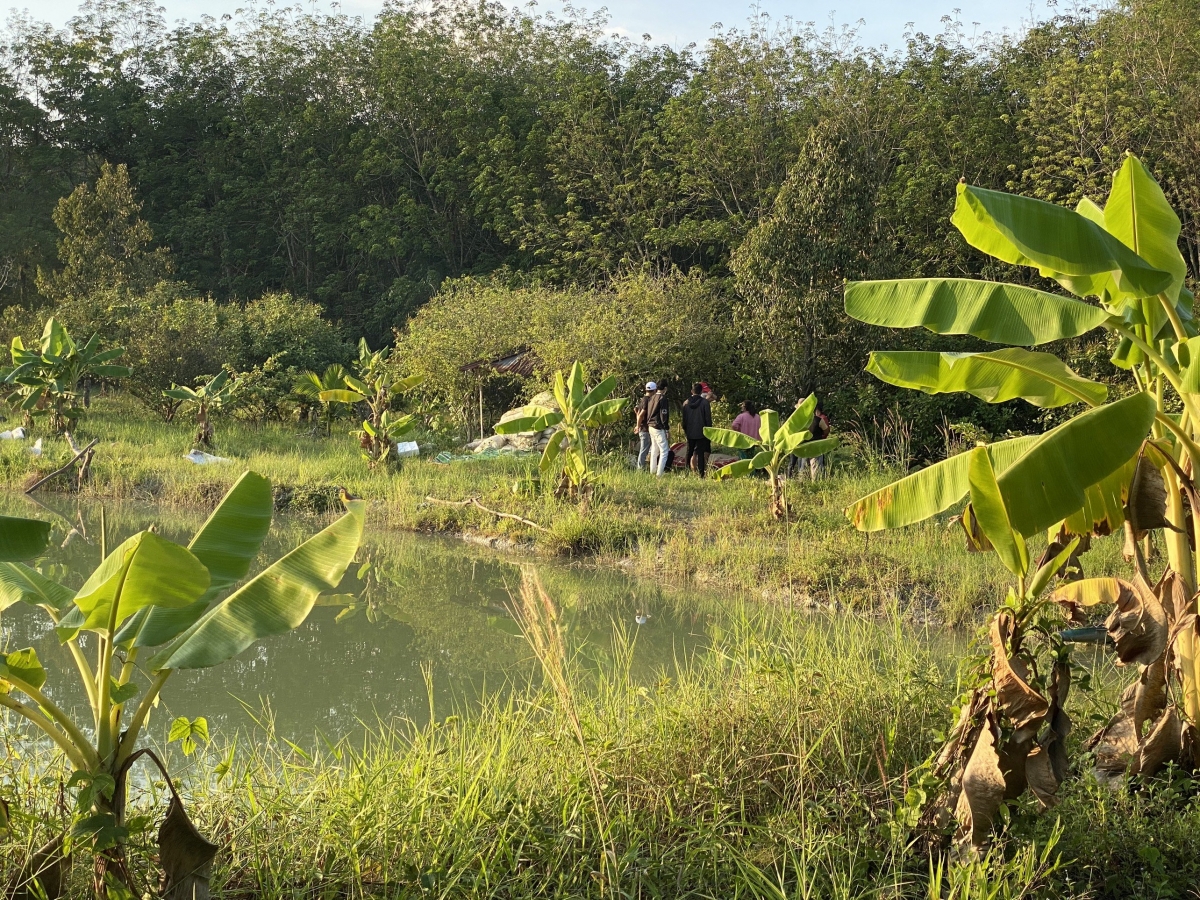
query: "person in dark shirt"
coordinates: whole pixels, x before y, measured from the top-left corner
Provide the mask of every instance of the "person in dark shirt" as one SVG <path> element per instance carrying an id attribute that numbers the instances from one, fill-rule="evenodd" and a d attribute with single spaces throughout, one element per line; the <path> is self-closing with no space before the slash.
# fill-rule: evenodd
<path id="1" fill-rule="evenodd" d="M 682 417 L 685 435 L 687 439 L 687 462 L 695 473 L 701 477 L 705 477 L 707 456 L 711 452 L 709 439 L 704 435 L 704 428 L 712 426 L 711 404 L 703 395 L 705 386 L 701 383 L 694 383 L 691 395 L 683 404 Z"/>
<path id="2" fill-rule="evenodd" d="M 649 397 L 646 410 L 646 420 L 651 442 L 649 461 L 650 471 L 657 476 L 661 476 L 665 471 L 670 453 L 669 434 L 669 411 L 665 388 L 659 386 L 657 391 Z"/>

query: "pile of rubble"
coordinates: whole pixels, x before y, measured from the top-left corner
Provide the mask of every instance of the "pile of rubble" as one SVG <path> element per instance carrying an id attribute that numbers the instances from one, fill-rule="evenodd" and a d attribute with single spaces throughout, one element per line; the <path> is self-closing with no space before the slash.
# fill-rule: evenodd
<path id="1" fill-rule="evenodd" d="M 552 426 L 540 432 L 531 432 L 509 435 L 497 434 L 470 442 L 466 446 L 467 450 L 476 453 L 491 451 L 510 453 L 521 452 L 542 452 L 559 426 Z M 531 414 L 530 407 L 539 407 L 557 410 L 558 406 L 551 392 L 544 392 L 531 399 L 528 405 L 509 410 L 500 417 L 500 423 Z"/>

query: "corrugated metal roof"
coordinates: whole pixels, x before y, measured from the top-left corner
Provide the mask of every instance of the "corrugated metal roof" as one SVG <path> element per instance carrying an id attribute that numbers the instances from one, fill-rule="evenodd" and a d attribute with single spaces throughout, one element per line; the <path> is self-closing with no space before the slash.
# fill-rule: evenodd
<path id="1" fill-rule="evenodd" d="M 489 360 L 485 359 L 476 360 L 459 368 L 462 372 L 475 371 L 488 367 L 498 374 L 503 374 L 527 377 L 532 375 L 538 361 L 536 356 L 528 347 L 498 358 Z"/>

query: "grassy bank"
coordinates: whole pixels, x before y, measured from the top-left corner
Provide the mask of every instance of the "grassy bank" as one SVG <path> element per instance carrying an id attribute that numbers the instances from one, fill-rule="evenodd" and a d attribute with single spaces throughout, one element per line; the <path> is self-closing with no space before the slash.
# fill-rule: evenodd
<path id="1" fill-rule="evenodd" d="M 904 626 L 847 617 L 816 619 L 760 608 L 746 611 L 711 653 L 676 665 L 647 687 L 624 677 L 621 647 L 606 670 L 570 668 L 570 697 L 536 686 L 468 708 L 438 710 L 438 723 L 420 730 L 400 722 L 381 723 L 362 744 L 291 746 L 266 731 L 244 737 L 219 776 L 212 767 L 226 759 L 229 738 L 189 761 L 171 756 L 198 824 L 222 846 L 214 884 L 219 898 L 509 897 L 605 897 L 610 886 L 626 897 L 912 898 L 1179 897 L 1200 878 L 1200 807 L 1190 791 L 1174 792 L 1169 782 L 1136 793 L 1101 790 L 1077 777 L 1057 810 L 1039 815 L 1021 805 L 988 864 L 952 868 L 945 877 L 961 891 L 945 894 L 931 877 L 929 852 L 892 824 L 910 773 L 934 747 L 955 690 L 952 657 Z M 8 727 L 9 750 L 0 766 L 11 787 L 13 828 L 0 847 L 9 867 L 62 824 L 57 785 L 64 773 L 43 756 L 18 747 Z M 139 814 L 161 813 L 166 799 L 163 784 L 144 779 L 133 797 Z M 153 817 L 135 840 L 135 871 L 152 872 Z M 1080 693 L 1073 712 L 1081 720 L 1112 696 Z M 81 896 L 87 867 L 75 866 Z M 581 747 L 572 723 L 576 716 L 586 741 Z M 164 718 L 150 732 L 166 733 Z"/>
<path id="2" fill-rule="evenodd" d="M 896 476 L 888 471 L 864 472 L 845 465 L 823 482 L 793 481 L 786 486 L 793 513 L 791 520 L 777 523 L 766 512 L 766 483 L 751 479 L 719 482 L 678 474 L 658 480 L 630 469 L 625 457 L 615 455 L 599 460 L 603 475 L 596 502 L 586 515 L 544 492 L 520 493 L 513 485 L 536 470 L 534 458 L 504 458 L 439 465 L 426 458 L 406 462 L 399 471 L 369 470 L 342 427 L 331 437 L 315 436 L 288 425 L 249 426 L 225 421 L 218 428 L 219 453 L 235 460 L 229 465 L 196 466 L 182 457 L 191 448 L 192 426 L 185 422 L 166 424 L 149 416 L 127 397 L 100 398 L 85 423 L 84 435 L 101 439 L 86 495 L 190 506 L 212 504 L 245 467 L 264 473 L 276 484 L 278 506 L 320 512 L 336 506 L 339 485 L 374 502 L 373 521 L 395 528 L 489 536 L 526 545 L 529 549 L 580 556 L 639 574 L 749 592 L 783 604 L 837 606 L 860 610 L 900 609 L 921 618 L 931 614 L 950 621 L 965 621 L 1003 594 L 1006 573 L 990 554 L 967 554 L 958 530 L 947 526 L 947 517 L 897 532 L 864 536 L 849 526 L 841 512 L 847 504 Z M 0 482 L 16 489 L 70 457 L 64 442 L 50 440 L 43 458 L 36 461 L 19 442 L 0 442 Z M 471 508 L 428 504 L 428 496 L 454 501 L 476 496 L 488 508 L 521 516 L 543 525 L 545 532 Z M 1115 540 L 1104 540 L 1087 557 L 1091 572 L 1106 573 L 1121 565 Z"/>

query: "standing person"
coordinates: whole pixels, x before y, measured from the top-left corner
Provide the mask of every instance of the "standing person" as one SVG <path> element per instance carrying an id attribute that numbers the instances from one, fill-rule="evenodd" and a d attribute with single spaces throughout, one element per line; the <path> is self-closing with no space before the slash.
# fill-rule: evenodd
<path id="1" fill-rule="evenodd" d="M 701 383 L 694 383 L 691 395 L 683 404 L 682 415 L 684 430 L 687 441 L 687 460 L 693 471 L 703 479 L 706 472 L 707 454 L 709 453 L 710 441 L 704 434 L 704 428 L 712 426 L 711 404 L 703 395 L 705 386 Z"/>
<path id="2" fill-rule="evenodd" d="M 812 440 L 821 440 L 829 436 L 831 430 L 828 418 L 822 408 L 822 403 L 818 401 L 814 413 L 814 417 L 809 429 L 812 435 Z M 825 467 L 823 455 L 809 458 L 809 470 L 811 480 L 815 482 L 822 476 Z"/>
<path id="3" fill-rule="evenodd" d="M 646 417 L 650 436 L 651 446 L 649 461 L 650 471 L 657 476 L 661 476 L 666 468 L 670 452 L 669 435 L 669 411 L 665 387 L 657 387 L 656 392 L 648 399 Z"/>
<path id="4" fill-rule="evenodd" d="M 647 416 L 647 408 L 651 398 L 657 390 L 657 385 L 654 381 L 646 382 L 644 395 L 639 399 L 635 407 L 635 422 L 634 433 L 638 436 L 639 444 L 636 467 L 640 471 L 646 467 L 651 451 L 651 440 Z"/>
<path id="5" fill-rule="evenodd" d="M 748 400 L 741 403 L 741 410 L 731 423 L 731 430 L 742 433 L 756 442 L 761 440 L 761 422 L 757 405 Z"/>

